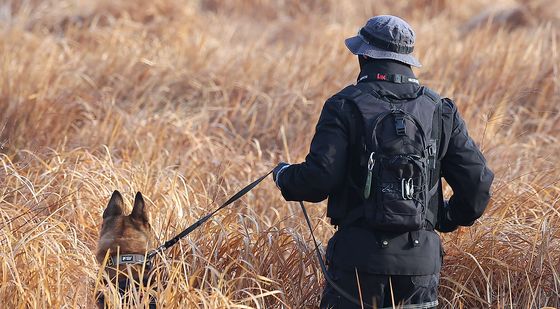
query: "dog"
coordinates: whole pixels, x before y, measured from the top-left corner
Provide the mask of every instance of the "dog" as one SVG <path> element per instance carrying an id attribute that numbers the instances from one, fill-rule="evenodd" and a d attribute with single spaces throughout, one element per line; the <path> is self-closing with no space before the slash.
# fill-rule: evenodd
<path id="1" fill-rule="evenodd" d="M 132 211 L 129 215 L 123 215 L 124 200 L 119 191 L 114 191 L 103 214 L 103 219 L 95 257 L 101 266 L 106 260 L 105 269 L 104 283 L 116 285 L 124 304 L 131 302 L 128 291 L 133 283 L 137 289 L 141 281 L 146 286 L 150 278 L 152 267 L 150 261 L 145 261 L 146 251 L 154 238 L 151 229 L 145 207 L 145 203 L 140 191 L 136 194 Z M 100 291 L 97 295 L 97 304 L 99 308 L 106 308 L 105 295 Z M 156 300 L 150 292 L 149 308 L 156 308 Z"/>

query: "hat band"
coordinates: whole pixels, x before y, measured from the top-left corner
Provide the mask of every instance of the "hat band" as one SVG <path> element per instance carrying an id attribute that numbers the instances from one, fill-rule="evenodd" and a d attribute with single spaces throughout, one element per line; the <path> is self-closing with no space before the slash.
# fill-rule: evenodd
<path id="1" fill-rule="evenodd" d="M 357 35 L 368 44 L 390 51 L 403 54 L 410 54 L 414 50 L 414 46 L 406 46 L 400 45 L 380 39 L 376 37 L 370 33 L 365 30 L 365 28 L 361 28 Z"/>

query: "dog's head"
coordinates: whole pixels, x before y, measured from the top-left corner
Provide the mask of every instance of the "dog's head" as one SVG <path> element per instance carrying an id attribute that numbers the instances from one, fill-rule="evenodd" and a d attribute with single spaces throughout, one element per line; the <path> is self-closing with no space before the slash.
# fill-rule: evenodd
<path id="1" fill-rule="evenodd" d="M 152 238 L 151 235 L 151 229 L 145 207 L 145 202 L 140 192 L 136 193 L 132 212 L 128 215 L 123 215 L 124 200 L 122 196 L 118 191 L 114 191 L 106 208 L 103 213 L 103 219 L 97 249 L 96 258 L 99 263 L 103 262 L 108 250 L 110 256 L 116 256 L 118 251 L 119 255 L 128 254 L 133 254 L 144 255 Z"/>
<path id="2" fill-rule="evenodd" d="M 100 235 L 97 247 L 96 258 L 101 265 L 109 254 L 109 259 L 106 265 L 105 270 L 109 276 L 109 280 L 118 285 L 119 293 L 123 295 L 132 281 L 135 285 L 139 282 L 147 282 L 151 268 L 149 263 L 144 263 L 144 258 L 150 244 L 153 239 L 149 222 L 145 207 L 145 203 L 140 191 L 136 194 L 132 211 L 129 215 L 123 215 L 124 202 L 122 196 L 118 191 L 114 191 L 104 212 Z M 97 298 L 99 308 L 105 308 L 105 297 L 102 293 L 98 293 Z M 150 308 L 155 299 L 150 296 Z"/>

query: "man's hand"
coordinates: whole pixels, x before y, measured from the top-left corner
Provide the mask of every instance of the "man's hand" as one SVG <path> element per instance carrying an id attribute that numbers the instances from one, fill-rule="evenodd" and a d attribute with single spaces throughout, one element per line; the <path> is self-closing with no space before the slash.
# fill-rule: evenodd
<path id="1" fill-rule="evenodd" d="M 443 233 L 447 233 L 455 231 L 458 227 L 458 225 L 454 223 L 453 222 L 452 218 L 450 217 L 449 210 L 448 202 L 444 200 L 444 206 L 439 210 L 443 212 L 443 213 L 436 227 L 436 230 Z"/>
<path id="2" fill-rule="evenodd" d="M 280 184 L 279 177 L 280 175 L 290 164 L 284 162 L 280 162 L 273 170 L 273 179 L 275 182 L 277 187 L 281 189 Z"/>

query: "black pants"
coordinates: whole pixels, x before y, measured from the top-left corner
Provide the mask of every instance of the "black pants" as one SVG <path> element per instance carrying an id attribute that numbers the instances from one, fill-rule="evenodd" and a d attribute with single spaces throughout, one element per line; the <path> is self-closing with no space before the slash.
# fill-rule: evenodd
<path id="1" fill-rule="evenodd" d="M 360 299 L 360 290 L 361 292 L 361 298 L 364 304 L 364 308 L 391 308 L 416 309 L 436 308 L 437 304 L 437 291 L 439 283 L 439 274 L 420 276 L 398 276 L 376 275 L 360 272 L 356 276 L 356 272 L 334 270 L 330 266 L 329 273 L 336 284 L 347 293 L 352 295 L 356 300 Z M 331 308 L 336 309 L 341 308 L 348 309 L 361 307 L 340 295 L 333 287 L 327 284 L 323 292 L 320 307 L 322 309 Z M 360 289 L 358 291 L 358 281 Z"/>

